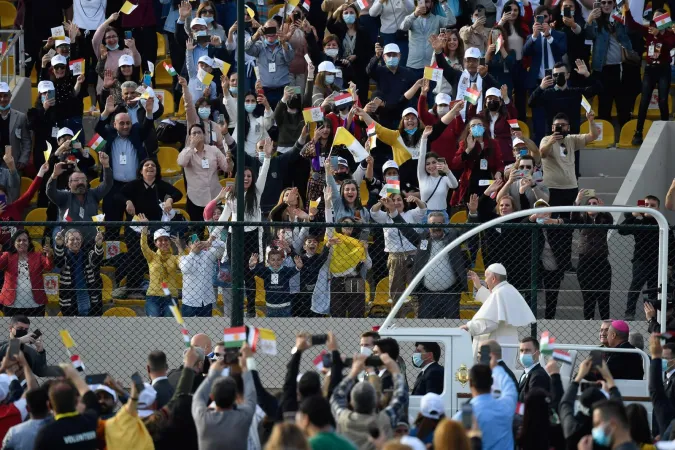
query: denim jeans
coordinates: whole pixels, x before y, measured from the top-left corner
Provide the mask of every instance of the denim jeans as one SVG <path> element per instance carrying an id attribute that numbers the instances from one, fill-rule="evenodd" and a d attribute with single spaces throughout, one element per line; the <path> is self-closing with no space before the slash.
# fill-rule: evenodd
<path id="1" fill-rule="evenodd" d="M 290 305 L 284 307 L 276 308 L 268 307 L 266 316 L 269 317 L 291 317 L 292 315 L 292 310 Z"/>
<path id="2" fill-rule="evenodd" d="M 193 307 L 182 304 L 182 313 L 183 317 L 211 317 L 212 315 L 213 304 L 210 304 L 198 307 Z"/>
<path id="3" fill-rule="evenodd" d="M 167 296 L 146 296 L 145 303 L 145 312 L 148 317 L 172 317 L 169 307 L 172 304 L 171 297 Z"/>

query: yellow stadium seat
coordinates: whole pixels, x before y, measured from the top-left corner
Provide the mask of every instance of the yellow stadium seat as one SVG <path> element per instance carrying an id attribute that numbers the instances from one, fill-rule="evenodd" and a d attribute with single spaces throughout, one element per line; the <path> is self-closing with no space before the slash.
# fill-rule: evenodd
<path id="1" fill-rule="evenodd" d="M 136 312 L 132 309 L 127 307 L 112 307 L 103 313 L 103 317 L 135 317 L 137 316 Z"/>
<path id="2" fill-rule="evenodd" d="M 391 303 L 389 303 L 389 280 L 387 276 L 378 281 L 375 291 L 375 295 L 373 305 L 383 306 L 390 307 Z"/>
<path id="3" fill-rule="evenodd" d="M 620 133 L 620 137 L 619 141 L 617 145 L 618 148 L 636 148 L 632 143 L 632 139 L 634 135 L 636 129 L 637 123 L 637 119 L 632 119 L 625 124 L 622 128 Z M 646 136 L 653 123 L 651 120 L 645 120 L 643 132 L 643 138 Z"/>
<path id="4" fill-rule="evenodd" d="M 221 310 L 215 308 L 213 309 L 212 310 L 212 317 L 223 317 L 223 314 Z"/>
<path id="5" fill-rule="evenodd" d="M 613 125 L 609 122 L 604 120 L 596 120 L 596 126 L 601 127 L 602 129 L 602 135 L 600 140 L 600 138 L 586 145 L 591 148 L 607 148 L 612 145 L 615 141 L 615 136 L 614 129 Z M 587 121 L 580 125 L 580 133 L 585 134 L 589 133 L 589 122 Z"/>
<path id="6" fill-rule="evenodd" d="M 47 221 L 47 208 L 36 208 L 28 212 L 25 219 L 28 222 L 43 222 Z M 27 229 L 26 230 L 32 238 L 37 238 L 42 236 L 44 232 L 45 226 L 28 226 L 24 228 Z"/>
<path id="7" fill-rule="evenodd" d="M 165 118 L 174 115 L 175 110 L 174 103 L 174 99 L 172 93 L 168 91 L 161 89 L 156 89 L 155 93 L 157 97 L 162 103 L 164 107 L 164 113 L 162 117 Z"/>
<path id="8" fill-rule="evenodd" d="M 32 87 L 31 90 L 31 106 L 35 106 L 37 100 L 39 96 L 39 94 L 37 88 L 38 87 Z"/>
<path id="9" fill-rule="evenodd" d="M 63 314 L 60 310 L 59 313 L 58 312 L 57 317 L 63 317 Z"/>
<path id="10" fill-rule="evenodd" d="M 171 66 L 171 59 L 165 59 L 165 60 L 157 62 L 155 72 L 155 82 L 156 86 L 160 86 L 168 88 L 173 88 L 173 78 L 166 70 L 163 65 L 165 62 Z"/>
<path id="11" fill-rule="evenodd" d="M 183 195 L 183 196 L 180 201 L 174 203 L 174 207 L 183 208 L 185 208 L 186 204 L 186 189 L 184 177 L 179 179 L 173 185 L 174 187 L 180 191 Z"/>
<path id="12" fill-rule="evenodd" d="M 165 58 L 167 49 L 166 48 L 166 41 L 164 35 L 158 32 L 157 33 L 157 58 Z M 155 74 L 156 76 L 157 74 L 157 69 L 156 67 Z"/>
<path id="13" fill-rule="evenodd" d="M 470 310 L 460 310 L 460 319 L 463 320 L 469 320 L 473 318 L 473 317 L 476 313 L 476 311 Z"/>
<path id="14" fill-rule="evenodd" d="M 278 4 L 280 5 L 276 5 L 271 8 L 270 9 L 268 15 L 268 20 L 273 18 L 275 15 L 280 14 L 280 12 L 284 6 L 284 4 Z"/>
<path id="15" fill-rule="evenodd" d="M 175 208 L 177 212 L 180 212 L 187 221 L 189 221 L 191 220 L 189 215 L 184 209 L 176 208 Z"/>
<path id="16" fill-rule="evenodd" d="M 38 82 L 37 77 L 37 71 L 34 67 L 31 71 L 30 75 L 31 83 L 32 86 L 37 86 Z"/>
<path id="17" fill-rule="evenodd" d="M 157 157 L 159 164 L 161 168 L 161 175 L 165 177 L 178 176 L 181 172 L 181 167 L 178 165 L 177 160 L 179 153 L 175 148 L 169 147 L 160 147 L 158 151 Z"/>
<path id="18" fill-rule="evenodd" d="M 467 212 L 463 210 L 455 212 L 450 219 L 450 223 L 466 223 L 467 219 Z"/>
<path id="19" fill-rule="evenodd" d="M 100 172 L 100 164 L 99 157 L 98 153 L 89 148 L 89 154 L 94 160 L 95 164 L 97 167 Z"/>
<path id="20" fill-rule="evenodd" d="M 83 99 L 83 109 L 84 115 L 95 116 L 99 116 L 100 112 L 97 107 L 95 111 L 91 112 L 90 110 L 92 106 L 91 99 L 91 97 L 87 95 Z"/>
<path id="21" fill-rule="evenodd" d="M 518 119 L 518 123 L 524 137 L 528 138 L 529 140 L 530 136 L 530 131 L 528 126 L 526 122 L 519 120 Z"/>
<path id="22" fill-rule="evenodd" d="M 111 302 L 113 299 L 112 294 L 113 288 L 113 284 L 111 279 L 108 275 L 101 273 L 102 287 L 102 303 Z"/>
<path id="23" fill-rule="evenodd" d="M 485 267 L 483 258 L 482 253 L 482 249 L 479 249 L 477 255 L 475 264 L 473 268 L 474 272 L 483 272 L 485 271 Z"/>
<path id="24" fill-rule="evenodd" d="M 231 183 L 232 186 L 234 186 L 235 180 L 235 178 L 222 178 L 224 179 L 220 179 L 219 181 L 222 187 L 227 187 L 227 183 Z"/>
<path id="25" fill-rule="evenodd" d="M 646 118 L 653 120 L 660 120 L 660 111 L 657 104 L 650 104 L 647 110 Z M 639 107 L 641 100 L 641 94 L 638 94 L 635 103 L 633 111 L 633 117 L 637 118 L 639 111 Z M 672 112 L 672 96 L 668 94 L 668 110 Z M 658 93 L 657 89 L 654 89 L 653 94 L 658 100 Z"/>
<path id="26" fill-rule="evenodd" d="M 361 201 L 363 207 L 367 206 L 369 199 L 369 193 L 365 179 L 361 182 L 359 194 Z"/>
<path id="27" fill-rule="evenodd" d="M 183 97 L 181 96 L 180 100 L 178 104 L 178 110 L 176 113 L 176 117 L 178 118 L 185 119 L 186 117 L 186 111 Z"/>
<path id="28" fill-rule="evenodd" d="M 25 177 L 21 177 L 21 181 L 20 192 L 22 196 L 29 188 L 32 183 L 33 180 L 29 178 Z M 38 192 L 36 191 L 31 200 L 30 204 L 35 204 L 37 201 Z"/>
<path id="29" fill-rule="evenodd" d="M 89 183 L 90 189 L 93 189 L 97 187 L 101 184 L 101 182 L 100 178 L 93 178 Z"/>
<path id="30" fill-rule="evenodd" d="M 264 281 L 260 278 L 256 276 L 255 279 L 256 292 L 255 293 L 255 305 L 260 307 L 260 306 L 264 307 L 266 304 L 266 292 L 264 288 Z"/>
<path id="31" fill-rule="evenodd" d="M 5 1 L 0 1 L 0 28 L 11 28 L 13 25 L 16 18 L 17 12 L 16 7 L 12 3 Z"/>

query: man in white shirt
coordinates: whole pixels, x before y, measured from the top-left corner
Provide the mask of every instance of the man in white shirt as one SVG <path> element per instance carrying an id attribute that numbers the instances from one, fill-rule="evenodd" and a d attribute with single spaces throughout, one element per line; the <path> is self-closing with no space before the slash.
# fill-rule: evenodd
<path id="1" fill-rule="evenodd" d="M 181 312 L 184 317 L 211 317 L 213 305 L 216 301 L 216 292 L 213 287 L 212 278 L 212 270 L 217 262 L 223 255 L 225 248 L 224 242 L 216 239 L 216 234 L 211 234 L 209 240 L 192 242 L 189 246 L 189 254 L 180 258 L 179 266 L 183 276 L 183 296 Z"/>

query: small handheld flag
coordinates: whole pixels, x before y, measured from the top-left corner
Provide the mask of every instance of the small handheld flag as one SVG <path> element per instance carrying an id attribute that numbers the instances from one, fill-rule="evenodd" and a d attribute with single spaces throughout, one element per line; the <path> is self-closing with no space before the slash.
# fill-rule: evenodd
<path id="1" fill-rule="evenodd" d="M 106 142 L 99 134 L 95 134 L 92 138 L 90 142 L 88 144 L 89 147 L 96 152 L 98 152 L 102 151 L 106 143 Z"/>
<path id="2" fill-rule="evenodd" d="M 478 100 L 480 97 L 480 92 L 471 88 L 467 88 L 465 93 L 464 100 L 465 100 L 475 105 L 476 105 Z"/>
<path id="3" fill-rule="evenodd" d="M 672 21 L 670 15 L 667 13 L 663 13 L 653 18 L 655 24 L 659 30 L 663 30 L 670 27 L 672 25 Z"/>
<path id="4" fill-rule="evenodd" d="M 172 76 L 172 77 L 177 75 L 177 73 L 171 64 L 169 64 L 165 62 L 163 62 L 163 66 L 170 76 Z"/>
<path id="5" fill-rule="evenodd" d="M 200 68 L 198 71 L 197 77 L 201 83 L 205 86 L 209 86 L 210 84 L 213 80 L 213 75 Z"/>
<path id="6" fill-rule="evenodd" d="M 71 349 L 76 346 L 75 342 L 72 338 L 68 330 L 60 330 L 59 333 L 68 354 L 72 364 L 75 368 L 77 370 L 84 373 L 85 367 L 79 355 L 71 353 Z"/>
<path id="7" fill-rule="evenodd" d="M 555 338 L 547 331 L 542 333 L 540 340 L 540 350 L 542 354 L 552 354 L 554 348 Z"/>
<path id="8" fill-rule="evenodd" d="M 85 59 L 81 58 L 76 60 L 71 60 L 69 64 L 69 67 L 72 73 L 72 75 L 77 76 L 83 74 L 85 69 Z"/>
<path id="9" fill-rule="evenodd" d="M 49 161 L 49 158 L 51 154 L 52 150 L 52 146 L 50 142 L 48 141 L 46 141 L 47 147 L 47 149 L 43 151 L 45 161 Z"/>
<path id="10" fill-rule="evenodd" d="M 588 100 L 582 94 L 581 105 L 586 111 L 588 114 L 591 110 L 591 106 Z"/>
<path id="11" fill-rule="evenodd" d="M 373 122 L 369 125 L 368 125 L 366 130 L 368 136 L 371 136 L 376 134 L 376 129 L 375 122 Z"/>
<path id="12" fill-rule="evenodd" d="M 340 145 L 345 145 L 350 152 L 354 158 L 355 162 L 359 163 L 369 156 L 365 149 L 354 137 L 350 132 L 343 127 L 339 127 L 336 132 L 333 142 L 333 146 Z"/>
<path id="13" fill-rule="evenodd" d="M 246 340 L 246 326 L 236 327 L 228 328 L 224 330 L 224 336 L 223 340 L 225 348 L 237 348 L 241 347 Z"/>
<path id="14" fill-rule="evenodd" d="M 120 10 L 120 12 L 124 14 L 129 15 L 139 6 L 134 4 L 127 0 L 125 2 Z"/>
<path id="15" fill-rule="evenodd" d="M 394 180 L 388 179 L 386 184 L 387 194 L 399 194 L 401 193 L 400 186 L 400 180 Z"/>
<path id="16" fill-rule="evenodd" d="M 439 83 L 442 81 L 443 77 L 443 70 L 438 68 L 435 68 L 430 66 L 426 66 L 424 69 L 424 79 L 425 79 Z"/>
<path id="17" fill-rule="evenodd" d="M 520 129 L 520 126 L 517 119 L 510 119 L 506 121 L 509 123 L 511 129 L 517 130 Z"/>
<path id="18" fill-rule="evenodd" d="M 259 335 L 259 349 L 262 354 L 277 355 L 276 336 L 273 330 L 269 329 L 260 328 L 258 329 Z"/>
<path id="19" fill-rule="evenodd" d="M 328 353 L 326 350 L 322 350 L 313 360 L 313 363 L 317 370 L 320 371 L 324 369 L 323 358 L 324 355 Z"/>
<path id="20" fill-rule="evenodd" d="M 572 364 L 572 359 L 571 355 L 567 352 L 562 350 L 554 350 L 552 354 L 553 359 L 560 362 L 568 364 Z"/>
<path id="21" fill-rule="evenodd" d="M 314 107 L 310 108 L 305 108 L 303 111 L 303 117 L 306 123 L 319 122 L 323 122 L 324 118 L 323 110 L 319 107 Z"/>
<path id="22" fill-rule="evenodd" d="M 76 345 L 70 334 L 68 330 L 60 330 L 59 333 L 65 347 L 67 348 L 71 348 L 75 346 Z"/>

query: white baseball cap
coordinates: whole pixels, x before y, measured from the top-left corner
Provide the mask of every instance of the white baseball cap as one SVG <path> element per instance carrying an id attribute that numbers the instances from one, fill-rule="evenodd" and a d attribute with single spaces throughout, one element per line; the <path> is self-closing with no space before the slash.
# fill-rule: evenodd
<path id="1" fill-rule="evenodd" d="M 318 72 L 326 72 L 335 73 L 337 72 L 335 67 L 333 63 L 329 61 L 325 61 L 321 63 L 320 63 L 318 67 Z"/>
<path id="2" fill-rule="evenodd" d="M 512 144 L 515 148 L 515 146 L 521 144 L 525 145 L 525 143 L 522 139 L 518 138 L 514 138 L 512 142 Z"/>
<path id="3" fill-rule="evenodd" d="M 118 67 L 125 66 L 132 66 L 134 65 L 134 61 L 132 56 L 127 54 L 124 54 L 119 58 Z"/>
<path id="4" fill-rule="evenodd" d="M 0 401 L 4 401 L 7 397 L 9 393 L 9 387 L 13 378 L 14 380 L 16 377 L 11 378 L 6 374 L 0 374 Z"/>
<path id="5" fill-rule="evenodd" d="M 386 172 L 389 169 L 393 168 L 399 170 L 399 167 L 397 163 L 393 160 L 389 160 L 385 162 L 382 167 L 382 173 Z"/>
<path id="6" fill-rule="evenodd" d="M 199 57 L 198 63 L 201 62 L 209 66 L 209 67 L 213 67 L 214 63 L 213 59 L 206 55 Z"/>
<path id="7" fill-rule="evenodd" d="M 55 47 L 58 47 L 62 45 L 70 45 L 71 43 L 71 41 L 69 37 L 65 37 L 65 39 L 63 40 L 56 40 L 55 43 Z"/>
<path id="8" fill-rule="evenodd" d="M 441 396 L 435 393 L 427 393 L 421 398 L 420 412 L 422 416 L 431 419 L 439 419 L 445 414 L 445 410 L 442 398 Z"/>
<path id="9" fill-rule="evenodd" d="M 155 411 L 151 408 L 154 403 L 157 397 L 157 392 L 152 385 L 144 382 L 144 390 L 139 394 L 138 405 L 137 404 L 139 417 L 143 418 L 151 415 Z"/>
<path id="10" fill-rule="evenodd" d="M 445 93 L 440 93 L 436 95 L 435 102 L 436 105 L 443 104 L 449 105 L 452 101 L 451 96 Z"/>
<path id="11" fill-rule="evenodd" d="M 348 167 L 349 167 L 349 165 L 346 159 L 342 157 L 339 157 L 338 160 L 338 165 L 342 165 Z"/>
<path id="12" fill-rule="evenodd" d="M 90 390 L 96 393 L 96 392 L 100 391 L 104 391 L 113 397 L 115 403 L 117 402 L 118 398 L 117 393 L 111 388 L 105 385 L 101 384 L 97 384 L 95 385 L 91 385 L 89 386 Z"/>
<path id="13" fill-rule="evenodd" d="M 417 117 L 419 117 L 417 110 L 411 107 L 409 107 L 405 109 L 402 114 L 402 118 L 409 114 L 413 114 Z"/>
<path id="14" fill-rule="evenodd" d="M 464 58 L 472 58 L 479 59 L 482 57 L 481 53 L 479 49 L 475 47 L 470 47 L 465 50 Z"/>
<path id="15" fill-rule="evenodd" d="M 190 26 L 191 28 L 197 25 L 208 26 L 203 18 L 194 18 L 192 21 Z"/>
<path id="16" fill-rule="evenodd" d="M 51 65 L 53 66 L 61 64 L 63 65 L 67 65 L 67 61 L 65 57 L 61 55 L 55 55 L 51 60 Z"/>
<path id="17" fill-rule="evenodd" d="M 492 87 L 488 89 L 485 94 L 485 97 L 491 96 L 495 96 L 499 98 L 502 98 L 500 89 L 493 87 Z"/>
<path id="18" fill-rule="evenodd" d="M 498 263 L 494 263 L 490 265 L 485 269 L 486 272 L 490 272 L 492 273 L 501 275 L 506 276 L 507 274 L 505 267 L 502 264 Z"/>
<path id="19" fill-rule="evenodd" d="M 412 436 L 406 435 L 401 437 L 400 442 L 401 444 L 406 446 L 414 450 L 427 450 L 425 445 L 419 438 Z"/>
<path id="20" fill-rule="evenodd" d="M 63 136 L 74 136 L 74 132 L 69 128 L 65 127 L 60 129 L 59 129 L 57 133 L 57 139 L 59 139 Z"/>
<path id="21" fill-rule="evenodd" d="M 393 43 L 391 43 L 386 45 L 385 46 L 383 52 L 384 54 L 393 53 L 401 53 L 400 49 L 398 45 Z"/>
<path id="22" fill-rule="evenodd" d="M 163 228 L 161 228 L 154 232 L 153 239 L 153 240 L 157 241 L 156 240 L 162 237 L 170 238 L 170 234 Z"/>
<path id="23" fill-rule="evenodd" d="M 53 82 L 44 80 L 46 81 L 40 81 L 38 84 L 38 92 L 40 93 L 44 93 L 55 89 Z"/>
<path id="24" fill-rule="evenodd" d="M 5 82 L 0 82 L 0 93 L 9 93 L 10 91 L 9 85 Z"/>

